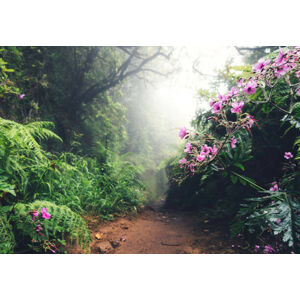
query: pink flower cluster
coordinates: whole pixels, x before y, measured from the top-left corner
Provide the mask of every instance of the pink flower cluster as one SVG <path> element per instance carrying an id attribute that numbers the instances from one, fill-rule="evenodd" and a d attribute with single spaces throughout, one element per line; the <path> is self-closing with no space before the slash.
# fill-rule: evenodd
<path id="1" fill-rule="evenodd" d="M 198 162 L 202 162 L 203 161 L 207 158 L 210 160 L 217 154 L 218 150 L 216 146 L 217 145 L 213 145 L 213 147 L 209 147 L 206 143 L 205 145 L 201 147 L 201 151 L 200 154 L 198 154 L 196 158 Z"/>
<path id="2" fill-rule="evenodd" d="M 232 135 L 242 129 L 247 129 L 251 135 L 251 129 L 255 123 L 258 128 L 257 121 L 254 117 L 243 111 L 245 107 L 252 99 L 251 95 L 255 94 L 259 88 L 263 91 L 264 99 L 261 100 L 265 102 L 270 101 L 270 94 L 269 89 L 274 87 L 281 77 L 285 75 L 291 75 L 300 78 L 300 47 L 291 47 L 287 50 L 279 49 L 279 53 L 275 59 L 268 59 L 262 58 L 253 66 L 251 76 L 247 79 L 242 78 L 237 81 L 237 86 L 232 89 L 223 95 L 219 94 L 214 99 L 210 100 L 210 105 L 213 116 L 207 118 L 217 123 L 217 126 L 221 126 L 226 127 L 227 139 L 219 140 L 214 137 L 207 138 L 202 136 L 201 141 L 187 141 L 184 151 L 187 156 L 179 160 L 180 168 L 186 168 L 193 173 L 195 169 L 205 164 L 210 162 L 227 141 L 232 149 L 236 148 L 237 139 Z M 193 138 L 195 134 L 186 132 L 188 130 L 184 127 L 180 129 L 179 136 L 182 139 Z M 300 83 L 292 84 L 292 92 L 300 95 Z M 285 152 L 284 157 L 286 160 L 293 158 L 292 152 Z M 278 191 L 278 185 L 275 181 L 270 189 L 272 191 Z M 228 119 L 228 113 L 233 115 Z M 260 99 L 256 102 L 260 103 Z"/>
<path id="3" fill-rule="evenodd" d="M 50 219 L 51 215 L 50 213 L 47 213 L 48 209 L 44 207 L 42 208 L 41 209 L 41 214 L 42 218 L 46 219 Z M 28 213 L 31 214 L 32 218 L 32 221 L 35 221 L 37 217 L 38 217 L 40 213 L 36 210 L 34 210 Z"/>
<path id="4" fill-rule="evenodd" d="M 192 143 L 190 142 L 188 142 L 185 146 L 184 152 L 189 153 L 191 152 L 192 148 Z"/>
<path id="5" fill-rule="evenodd" d="M 49 219 L 51 218 L 51 214 L 47 212 L 48 210 L 48 209 L 44 207 L 42 208 L 41 209 L 41 217 L 44 219 Z M 32 221 L 35 222 L 37 218 L 38 218 L 40 214 L 37 210 L 34 210 L 29 212 L 30 215 L 31 213 Z M 39 231 L 42 231 L 42 226 L 41 222 L 40 224 L 37 224 L 35 230 L 37 232 L 41 235 L 44 235 Z"/>
<path id="6" fill-rule="evenodd" d="M 242 109 L 244 105 L 244 101 L 240 101 L 242 102 L 237 103 L 239 102 L 233 102 L 232 105 L 231 112 L 234 113 L 241 113 L 241 109 Z"/>
<path id="7" fill-rule="evenodd" d="M 217 155 L 218 151 L 217 145 L 213 144 L 213 146 L 209 146 L 205 144 L 201 146 L 194 144 L 194 146 L 192 142 L 187 142 L 189 143 L 186 143 L 184 151 L 187 155 L 187 157 L 185 157 L 179 160 L 180 168 L 182 168 L 187 167 L 190 172 L 193 173 L 195 172 L 195 167 L 206 160 L 210 160 L 214 158 L 213 157 Z M 193 134 L 190 135 L 193 136 Z"/>
<path id="8" fill-rule="evenodd" d="M 259 85 L 259 81 L 264 81 L 267 77 L 269 82 L 273 80 L 286 74 L 287 72 L 294 71 L 296 76 L 300 78 L 299 62 L 300 48 L 295 47 L 291 47 L 285 54 L 282 49 L 279 49 L 279 53 L 277 57 L 274 61 L 267 59 L 261 58 L 253 67 L 254 76 L 251 77 L 247 80 L 241 78 L 237 83 L 237 87 L 233 87 L 227 94 L 223 95 L 218 94 L 218 100 L 214 99 L 210 101 L 211 110 L 213 114 L 220 114 L 226 105 L 231 104 L 231 112 L 236 114 L 240 114 L 245 103 L 244 103 L 243 99 L 247 99 L 246 95 L 251 95 L 255 93 Z M 296 93 L 300 92 L 299 86 Z M 241 101 L 237 101 L 237 98 L 241 98 Z"/>
<path id="9" fill-rule="evenodd" d="M 42 217 L 42 218 L 46 219 L 50 219 L 51 215 L 52 214 L 47 213 L 48 209 L 44 207 L 41 209 Z"/>

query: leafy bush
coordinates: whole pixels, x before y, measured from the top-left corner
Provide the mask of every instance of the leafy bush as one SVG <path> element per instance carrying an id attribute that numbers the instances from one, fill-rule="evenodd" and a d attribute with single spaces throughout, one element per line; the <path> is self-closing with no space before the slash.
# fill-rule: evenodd
<path id="1" fill-rule="evenodd" d="M 294 201 L 290 195 L 284 192 L 274 192 L 266 191 L 264 196 L 246 199 L 244 203 L 241 204 L 241 208 L 236 217 L 241 225 L 242 226 L 238 229 L 243 231 L 246 229 L 251 233 L 261 234 L 268 230 L 272 230 L 274 235 L 281 235 L 282 241 L 290 247 L 294 247 L 298 253 L 300 250 L 300 204 Z"/>
<path id="2" fill-rule="evenodd" d="M 101 165 L 93 158 L 82 157 L 69 153 L 63 153 L 54 161 L 55 171 L 50 173 L 51 177 L 47 177 L 50 188 L 47 192 L 40 194 L 39 196 L 56 203 L 66 205 L 75 211 L 80 212 L 85 211 L 106 218 L 111 214 L 123 211 L 128 211 L 135 208 L 143 201 L 144 197 L 143 191 L 144 187 L 142 183 L 138 178 L 139 174 L 139 170 L 130 163 L 122 160 L 108 161 Z"/>
<path id="3" fill-rule="evenodd" d="M 0 169 L 1 215 L 0 228 L 1 232 L 0 251 L 5 253 L 12 252 L 15 246 L 15 236 L 17 241 L 17 249 L 26 249 L 30 246 L 33 251 L 39 251 L 43 248 L 52 251 L 56 244 L 63 245 L 65 241 L 65 234 L 69 235 L 70 239 L 76 239 L 78 244 L 83 247 L 87 247 L 89 242 L 89 231 L 84 221 L 78 213 L 88 212 L 99 215 L 104 218 L 109 218 L 110 214 L 128 211 L 137 207 L 143 199 L 143 185 L 138 178 L 139 174 L 138 168 L 129 163 L 120 159 L 110 162 L 108 161 L 101 165 L 96 159 L 78 156 L 71 153 L 64 153 L 60 155 L 56 155 L 43 151 L 40 142 L 53 138 L 60 141 L 59 137 L 50 130 L 54 125 L 49 122 L 35 122 L 23 125 L 16 122 L 0 118 Z M 43 239 L 36 229 L 27 211 L 39 209 L 46 206 L 52 216 L 51 220 L 46 220 L 43 226 L 45 233 Z"/>
<path id="4" fill-rule="evenodd" d="M 297 161 L 299 157 L 299 134 L 300 122 L 298 109 L 300 92 L 300 67 L 299 62 L 300 48 L 292 47 L 272 54 L 268 58 L 263 58 L 251 68 L 242 69 L 244 77 L 237 80 L 237 87 L 233 87 L 228 93 L 218 96 L 210 101 L 211 112 L 201 115 L 194 123 L 197 131 L 190 131 L 183 127 L 178 135 L 187 142 L 184 149 L 185 157 L 177 158 L 177 165 L 170 168 L 170 199 L 174 191 L 183 190 L 200 202 L 202 197 L 209 197 L 209 191 L 218 191 L 213 193 L 217 196 L 223 185 L 229 185 L 228 177 L 234 185 L 238 183 L 244 185 L 246 190 L 241 190 L 237 204 L 250 197 L 252 202 L 246 201 L 238 214 L 232 227 L 234 231 L 245 230 L 252 233 L 256 232 L 256 237 L 267 231 L 282 237 L 282 241 L 289 247 L 293 247 L 295 251 L 300 252 L 297 237 L 300 229 L 298 217 L 299 205 L 299 165 Z M 267 197 L 261 197 L 259 192 L 271 194 Z M 272 207 L 276 207 L 277 215 L 273 215 Z M 198 193 L 203 187 L 208 193 Z M 221 180 L 218 174 L 222 174 L 225 179 Z M 223 196 L 226 203 L 227 197 L 225 192 Z M 251 194 L 249 187 L 255 188 Z M 238 192 L 239 186 L 232 189 Z M 242 221 L 240 213 L 245 217 Z"/>
<path id="5" fill-rule="evenodd" d="M 16 193 L 26 201 L 32 196 L 32 192 L 30 188 L 35 186 L 35 183 L 40 179 L 47 168 L 50 164 L 46 154 L 42 149 L 38 141 L 42 141 L 51 138 L 61 141 L 61 139 L 49 129 L 53 127 L 53 124 L 49 122 L 35 122 L 25 125 L 20 124 L 16 122 L 0 118 L 0 172 L 1 176 L 0 181 L 0 191 L 16 196 Z"/>
<path id="6" fill-rule="evenodd" d="M 22 248 L 27 245 L 35 251 L 38 251 L 42 248 L 36 245 L 53 240 L 59 244 L 64 245 L 66 236 L 68 236 L 71 241 L 76 240 L 77 244 L 83 248 L 87 248 L 91 239 L 89 230 L 84 220 L 80 216 L 64 205 L 59 206 L 48 201 L 35 201 L 35 202 L 28 204 L 19 203 L 15 206 L 13 215 L 11 219 L 16 237 L 18 242 L 18 246 Z M 36 226 L 29 212 L 34 211 L 40 212 L 42 208 L 47 208 L 47 209 L 51 216 L 49 220 L 45 220 L 42 225 L 42 231 L 36 232 L 35 227 Z"/>

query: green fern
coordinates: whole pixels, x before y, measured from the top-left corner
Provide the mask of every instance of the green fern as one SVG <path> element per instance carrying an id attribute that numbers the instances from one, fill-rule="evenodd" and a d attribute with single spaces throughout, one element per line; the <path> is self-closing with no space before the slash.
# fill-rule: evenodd
<path id="1" fill-rule="evenodd" d="M 49 122 L 35 122 L 25 125 L 23 125 L 13 121 L 0 118 L 0 138 L 1 144 L 5 146 L 6 150 L 4 154 L 7 156 L 12 152 L 16 150 L 30 150 L 37 157 L 44 160 L 44 154 L 41 148 L 36 139 L 44 140 L 52 138 L 62 142 L 61 138 L 54 133 L 48 129 L 53 127 L 53 123 Z"/>
<path id="2" fill-rule="evenodd" d="M 64 241 L 67 235 L 70 239 L 71 243 L 76 239 L 77 244 L 84 249 L 89 247 L 89 244 L 91 240 L 90 232 L 85 222 L 78 214 L 73 212 L 71 209 L 64 205 L 60 206 L 48 201 L 36 201 L 32 203 L 26 204 L 18 203 L 15 208 L 14 221 L 18 230 L 22 231 L 22 223 L 25 223 L 28 216 L 28 211 L 35 210 L 40 211 L 42 207 L 46 207 L 51 215 L 51 218 L 44 223 L 44 227 L 46 238 L 49 239 L 53 238 Z"/>
<path id="3" fill-rule="evenodd" d="M 13 249 L 15 248 L 16 242 L 15 244 L 15 239 L 12 230 L 12 228 L 7 219 L 6 213 L 5 209 L 8 207 L 0 207 L 0 254 L 2 254 L 13 253 Z"/>
<path id="4" fill-rule="evenodd" d="M 39 143 L 44 140 L 51 139 L 62 141 L 57 135 L 50 130 L 54 125 L 50 122 L 33 122 L 27 125 L 23 125 L 13 121 L 0 118 L 0 183 L 0 191 L 7 192 L 15 196 L 15 191 L 21 193 L 24 199 L 29 198 L 26 192 L 33 189 L 34 185 L 36 185 L 37 179 L 41 179 L 45 171 L 49 168 L 50 162 L 47 153 L 43 151 Z"/>
<path id="5" fill-rule="evenodd" d="M 251 233 L 257 233 L 264 232 L 268 227 L 273 231 L 274 235 L 282 235 L 282 241 L 290 247 L 294 248 L 296 253 L 300 253 L 300 204 L 291 198 L 291 196 L 284 192 L 275 192 L 265 191 L 266 196 L 245 199 L 245 203 L 241 204 L 241 208 L 235 219 L 244 219 L 245 228 Z"/>

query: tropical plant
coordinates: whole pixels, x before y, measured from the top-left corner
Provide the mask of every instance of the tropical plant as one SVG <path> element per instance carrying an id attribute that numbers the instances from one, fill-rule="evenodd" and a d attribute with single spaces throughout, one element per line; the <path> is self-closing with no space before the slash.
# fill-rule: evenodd
<path id="1" fill-rule="evenodd" d="M 198 127 L 196 131 L 190 131 L 183 127 L 180 131 L 179 136 L 187 141 L 184 151 L 185 156 L 178 161 L 181 171 L 171 178 L 174 183 L 179 185 L 187 181 L 194 181 L 197 176 L 199 186 L 213 176 L 217 182 L 217 172 L 221 173 L 224 177 L 229 176 L 233 184 L 239 182 L 244 185 L 248 185 L 259 191 L 263 191 L 267 193 L 281 193 L 277 205 L 284 219 L 277 228 L 271 228 L 275 234 L 282 233 L 284 242 L 299 252 L 296 237 L 299 230 L 296 216 L 299 202 L 299 168 L 297 160 L 293 160 L 292 147 L 291 141 L 295 140 L 294 146 L 299 145 L 297 128 L 300 128 L 298 110 L 300 91 L 299 48 L 293 47 L 273 53 L 268 57 L 260 59 L 251 69 L 247 68 L 244 73 L 244 78 L 238 78 L 237 87 L 233 87 L 228 93 L 210 101 L 211 113 L 199 118 L 195 123 Z M 250 198 L 261 203 L 252 210 L 253 206 L 250 206 L 247 224 L 239 220 L 232 225 L 236 229 L 242 226 L 250 230 L 262 215 L 260 209 L 265 209 L 269 207 L 261 200 L 267 198 L 254 195 Z M 273 165 L 266 177 L 256 175 L 255 179 L 260 180 L 259 184 L 251 177 L 258 171 L 250 168 L 256 164 L 258 168 L 264 160 L 270 161 Z M 276 161 L 272 161 L 273 155 L 270 155 L 271 143 L 276 147 Z M 240 173 L 250 169 L 250 178 Z M 256 116 L 261 116 L 262 120 L 257 124 Z M 273 222 L 273 216 L 267 217 L 263 214 L 268 220 Z M 271 186 L 269 191 L 260 185 Z M 281 166 L 283 159 L 289 161 Z M 257 125 L 260 130 L 255 129 L 253 125 Z M 279 135 L 284 142 L 279 142 Z M 257 130 L 259 139 L 256 139 Z M 276 172 L 272 172 L 275 166 Z M 298 153 L 294 155 L 298 158 Z"/>
<path id="2" fill-rule="evenodd" d="M 35 251 L 41 251 L 41 244 L 49 246 L 49 241 L 56 242 L 60 245 L 65 245 L 67 236 L 72 243 L 75 240 L 83 249 L 89 246 L 90 239 L 90 232 L 84 220 L 77 214 L 67 207 L 62 205 L 57 205 L 48 201 L 35 201 L 35 202 L 28 204 L 19 203 L 14 207 L 13 214 L 11 218 L 14 233 L 18 242 L 17 245 L 23 249 L 25 245 Z M 50 217 L 42 223 L 40 222 L 36 223 L 31 212 L 37 212 L 37 214 L 41 211 L 45 213 L 45 208 Z"/>

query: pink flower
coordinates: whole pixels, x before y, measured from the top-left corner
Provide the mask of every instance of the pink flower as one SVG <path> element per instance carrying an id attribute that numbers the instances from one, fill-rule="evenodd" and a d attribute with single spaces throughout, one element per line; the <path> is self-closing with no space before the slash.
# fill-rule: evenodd
<path id="1" fill-rule="evenodd" d="M 300 90 L 299 88 L 296 92 L 297 95 L 300 96 Z"/>
<path id="2" fill-rule="evenodd" d="M 247 84 L 243 91 L 248 94 L 248 95 L 253 94 L 256 92 L 257 83 L 255 81 L 251 80 L 247 82 Z"/>
<path id="3" fill-rule="evenodd" d="M 237 83 L 238 87 L 243 87 L 245 83 L 244 82 L 244 78 L 242 78 L 238 80 Z"/>
<path id="4" fill-rule="evenodd" d="M 282 62 L 286 61 L 286 59 L 284 60 L 285 55 L 282 50 L 283 49 L 279 48 L 279 53 L 276 59 L 275 60 L 276 65 L 280 65 Z"/>
<path id="5" fill-rule="evenodd" d="M 188 143 L 185 145 L 186 149 L 185 147 L 184 152 L 189 153 L 190 153 L 190 152 L 192 148 L 192 143 L 188 142 L 190 143 Z"/>
<path id="6" fill-rule="evenodd" d="M 233 137 L 230 142 L 232 148 L 236 148 L 236 145 L 235 144 L 237 143 L 237 139 L 236 141 L 235 137 Z"/>
<path id="7" fill-rule="evenodd" d="M 37 216 L 38 218 L 39 212 L 35 210 L 31 213 L 32 215 L 32 219 L 34 222 Z"/>
<path id="8" fill-rule="evenodd" d="M 264 252 L 267 254 L 275 253 L 275 251 L 271 246 L 267 245 L 266 245 L 264 249 Z"/>
<path id="9" fill-rule="evenodd" d="M 293 156 L 291 152 L 285 152 L 284 157 L 285 159 L 289 159 L 294 157 Z"/>
<path id="10" fill-rule="evenodd" d="M 278 224 L 282 221 L 281 220 L 280 218 L 276 220 L 277 225 Z"/>
<path id="11" fill-rule="evenodd" d="M 187 162 L 186 158 L 181 158 L 183 159 L 179 160 L 180 165 L 181 164 L 185 164 Z"/>
<path id="12" fill-rule="evenodd" d="M 273 191 L 278 191 L 279 187 L 278 189 L 278 184 L 276 183 L 268 190 Z"/>
<path id="13" fill-rule="evenodd" d="M 43 207 L 42 209 L 41 207 L 41 212 L 42 214 L 47 212 L 49 210 L 45 207 Z"/>
<path id="14" fill-rule="evenodd" d="M 289 70 L 289 67 L 287 65 L 283 65 L 283 66 L 277 68 L 275 76 L 278 77 L 285 75 Z"/>
<path id="15" fill-rule="evenodd" d="M 259 73 L 264 69 L 264 67 L 270 63 L 270 61 L 268 58 L 265 62 L 264 58 L 261 58 L 253 67 L 253 71 Z"/>
<path id="16" fill-rule="evenodd" d="M 205 145 L 201 147 L 201 153 L 204 155 L 208 155 L 210 152 L 210 147 L 208 147 L 205 143 Z"/>
<path id="17" fill-rule="evenodd" d="M 216 146 L 215 144 L 212 149 L 210 146 L 209 148 L 210 152 L 212 155 L 216 155 L 218 151 L 217 147 Z"/>
<path id="18" fill-rule="evenodd" d="M 224 95 L 218 94 L 219 102 L 223 103 L 221 102 L 227 102 L 228 98 L 226 95 Z"/>
<path id="19" fill-rule="evenodd" d="M 38 232 L 42 230 L 42 226 L 41 225 L 37 225 L 36 228 L 37 233 Z"/>
<path id="20" fill-rule="evenodd" d="M 52 214 L 47 213 L 48 209 L 44 207 L 44 208 L 41 209 L 42 217 L 42 218 L 46 219 L 50 219 L 51 215 Z"/>
<path id="21" fill-rule="evenodd" d="M 212 113 L 216 114 L 220 113 L 220 112 L 222 108 L 222 102 L 220 101 L 215 103 L 214 103 L 212 107 Z"/>
<path id="22" fill-rule="evenodd" d="M 300 71 L 299 71 L 294 74 L 298 77 L 300 77 Z"/>
<path id="23" fill-rule="evenodd" d="M 23 99 L 25 95 L 26 94 L 20 94 L 19 97 L 19 99 Z"/>
<path id="24" fill-rule="evenodd" d="M 237 95 L 239 92 L 239 90 L 234 87 L 232 87 L 231 91 L 228 92 L 227 96 L 230 97 Z"/>
<path id="25" fill-rule="evenodd" d="M 216 101 L 213 99 L 212 100 L 211 99 L 209 103 L 210 107 L 214 107 L 213 106 Z"/>
<path id="26" fill-rule="evenodd" d="M 191 172 L 195 172 L 194 168 L 195 164 L 193 163 L 192 162 L 189 166 L 189 168 Z"/>
<path id="27" fill-rule="evenodd" d="M 185 127 L 183 127 L 180 129 L 179 136 L 182 140 L 187 134 L 187 131 Z"/>
<path id="28" fill-rule="evenodd" d="M 202 153 L 201 152 L 198 156 L 197 154 L 197 161 L 201 162 L 205 160 L 206 156 Z"/>
<path id="29" fill-rule="evenodd" d="M 234 113 L 241 113 L 241 110 L 244 105 L 244 102 L 242 101 L 238 103 L 239 102 L 236 102 L 232 103 L 232 105 L 231 112 Z"/>
<path id="30" fill-rule="evenodd" d="M 247 123 L 249 129 L 250 128 L 251 128 L 256 121 L 253 116 L 249 115 L 247 116 L 248 120 L 248 125 Z"/>

